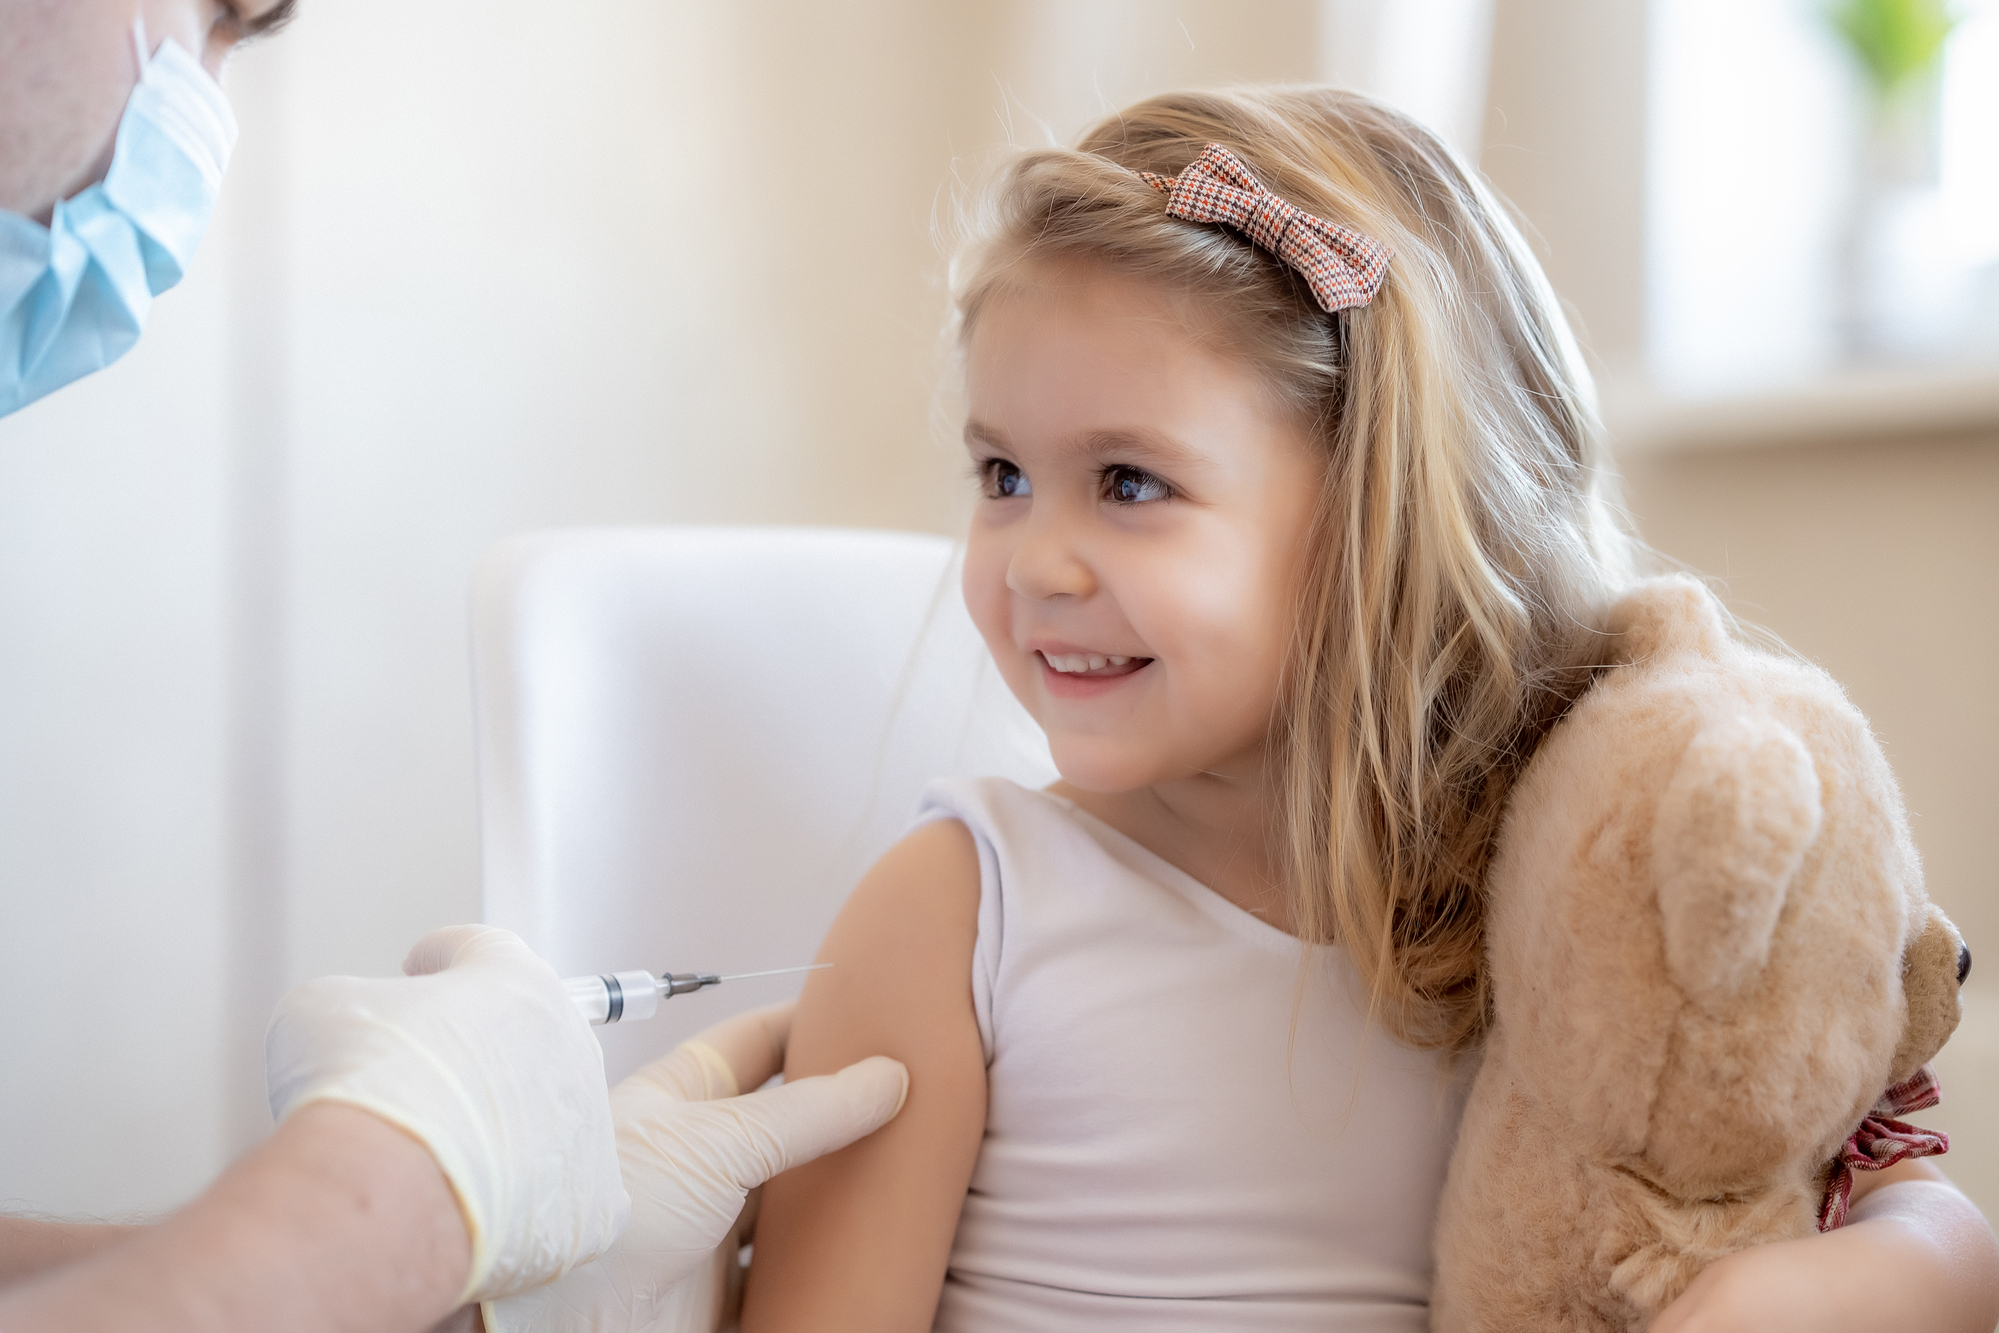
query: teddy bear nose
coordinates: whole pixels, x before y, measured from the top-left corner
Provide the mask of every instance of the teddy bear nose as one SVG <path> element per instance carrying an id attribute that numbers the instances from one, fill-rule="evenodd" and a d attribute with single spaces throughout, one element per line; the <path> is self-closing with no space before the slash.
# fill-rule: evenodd
<path id="1" fill-rule="evenodd" d="M 1957 980 L 1960 985 L 1964 983 L 1969 974 L 1971 966 L 1971 956 L 1968 946 L 1961 943 L 1957 969 Z"/>

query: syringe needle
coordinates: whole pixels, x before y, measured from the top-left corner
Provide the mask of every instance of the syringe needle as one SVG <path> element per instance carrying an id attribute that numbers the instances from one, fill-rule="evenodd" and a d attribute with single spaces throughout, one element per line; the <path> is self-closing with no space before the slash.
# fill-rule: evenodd
<path id="1" fill-rule="evenodd" d="M 819 970 L 832 967 L 833 963 L 824 963 L 764 971 L 726 975 L 716 978 L 720 981 L 729 981 L 798 973 L 814 970 Z"/>

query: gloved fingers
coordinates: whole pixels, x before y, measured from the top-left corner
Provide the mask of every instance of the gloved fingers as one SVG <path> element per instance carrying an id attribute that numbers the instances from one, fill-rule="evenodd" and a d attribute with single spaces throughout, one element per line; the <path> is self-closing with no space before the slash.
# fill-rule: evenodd
<path id="1" fill-rule="evenodd" d="M 630 1102 L 640 1115 L 649 1097 L 662 1094 L 675 1101 L 698 1102 L 732 1098 L 745 1088 L 755 1090 L 781 1070 L 794 1003 L 783 1003 L 738 1015 L 714 1025 L 628 1077 L 613 1093 L 615 1116 L 618 1102 Z"/>
<path id="2" fill-rule="evenodd" d="M 440 928 L 417 941 L 403 962 L 402 969 L 406 976 L 429 975 L 478 958 L 524 956 L 540 961 L 517 935 L 501 928 L 473 923 Z"/>
<path id="3" fill-rule="evenodd" d="M 668 1129 L 688 1153 L 729 1176 L 737 1188 L 745 1191 L 792 1167 L 839 1149 L 881 1127 L 896 1115 L 907 1096 L 908 1074 L 901 1062 L 876 1055 L 831 1075 L 817 1076 L 722 1101 L 686 1107 Z"/>
<path id="4" fill-rule="evenodd" d="M 608 1254 L 577 1267 L 550 1286 L 486 1305 L 488 1327 L 504 1332 L 585 1329 L 601 1332 L 713 1329 L 727 1321 L 739 1296 L 738 1248 L 755 1217 L 755 1187 L 775 1173 L 839 1147 L 881 1126 L 899 1110 L 907 1088 L 906 1070 L 895 1061 L 876 1056 L 842 1071 L 743 1096 L 691 1101 L 735 1077 L 714 1047 L 697 1039 L 621 1083 L 611 1095 L 622 1178 L 632 1200 L 631 1224 Z"/>
<path id="5" fill-rule="evenodd" d="M 731 1097 L 739 1090 L 732 1070 L 723 1055 L 698 1037 L 687 1041 L 630 1075 L 611 1091 L 614 1121 L 626 1118 L 625 1108 L 640 1116 L 656 1097 L 663 1096 L 675 1102 L 700 1102 Z"/>
<path id="6" fill-rule="evenodd" d="M 741 1091 L 755 1091 L 782 1070 L 788 1038 L 796 1006 L 795 1002 L 786 1002 L 745 1012 L 716 1024 L 701 1032 L 694 1040 L 704 1043 L 720 1055 L 732 1071 L 735 1087 L 728 1095 Z"/>

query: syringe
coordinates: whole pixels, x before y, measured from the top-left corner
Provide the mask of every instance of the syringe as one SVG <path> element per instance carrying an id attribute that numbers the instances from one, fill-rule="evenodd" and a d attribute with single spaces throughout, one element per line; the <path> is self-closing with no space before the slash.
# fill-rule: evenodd
<path id="1" fill-rule="evenodd" d="M 564 979 L 564 984 L 577 1009 L 591 1025 L 604 1025 L 653 1017 L 663 1000 L 729 981 L 797 973 L 831 967 L 831 962 L 811 965 L 740 974 L 654 974 L 644 971 L 628 971 Z"/>

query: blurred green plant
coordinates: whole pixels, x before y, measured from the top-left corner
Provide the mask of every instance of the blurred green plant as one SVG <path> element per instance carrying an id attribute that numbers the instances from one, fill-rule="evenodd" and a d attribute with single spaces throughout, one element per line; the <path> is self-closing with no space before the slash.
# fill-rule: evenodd
<path id="1" fill-rule="evenodd" d="M 1890 100 L 1935 69 L 1951 34 L 1963 19 L 1947 0 L 1841 0 L 1826 11 L 1830 24 L 1860 60 L 1879 98 Z"/>

